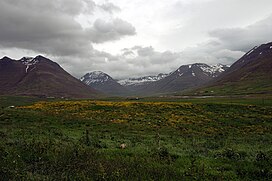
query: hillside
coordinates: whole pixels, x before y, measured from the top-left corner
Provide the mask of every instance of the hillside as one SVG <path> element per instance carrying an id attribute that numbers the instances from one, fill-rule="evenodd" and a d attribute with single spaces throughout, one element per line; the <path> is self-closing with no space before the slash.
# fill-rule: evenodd
<path id="1" fill-rule="evenodd" d="M 272 42 L 253 48 L 249 51 L 237 61 L 225 72 L 220 76 L 208 85 L 196 91 L 196 94 L 213 94 L 217 95 L 234 94 L 272 94 Z"/>
<path id="2" fill-rule="evenodd" d="M 27 58 L 25 57 L 19 60 L 13 60 L 7 57 L 0 59 L 0 95 L 19 95 L 28 96 L 51 97 L 62 97 L 83 98 L 95 97 L 99 92 L 87 86 L 72 76 L 56 63 L 42 56 L 38 56 L 34 58 L 29 57 Z"/>

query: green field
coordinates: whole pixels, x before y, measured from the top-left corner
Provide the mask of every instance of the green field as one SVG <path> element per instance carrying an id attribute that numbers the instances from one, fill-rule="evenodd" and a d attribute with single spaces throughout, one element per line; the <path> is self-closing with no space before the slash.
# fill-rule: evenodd
<path id="1" fill-rule="evenodd" d="M 10 97 L 0 97 L 0 180 L 272 180 L 272 103 L 271 98 L 207 98 L 203 99 L 147 98 L 137 101 L 131 101 L 123 99 L 89 100 L 58 101 L 54 100 L 46 101 L 34 98 Z M 127 145 L 124 149 L 119 148 L 121 144 Z M 15 108 L 8 107 L 15 104 Z"/>

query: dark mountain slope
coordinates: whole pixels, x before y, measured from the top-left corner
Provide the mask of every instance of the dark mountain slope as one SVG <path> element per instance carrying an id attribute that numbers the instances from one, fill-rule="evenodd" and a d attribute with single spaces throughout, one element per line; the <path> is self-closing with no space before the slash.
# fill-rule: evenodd
<path id="1" fill-rule="evenodd" d="M 12 60 L 6 57 L 0 60 L 0 94 L 5 95 L 27 95 L 32 96 L 55 97 L 63 97 L 84 98 L 93 97 L 98 95 L 98 92 L 82 83 L 77 79 L 72 76 L 68 73 L 56 63 L 42 56 L 38 56 L 34 58 L 23 58 L 19 60 Z"/>
<path id="2" fill-rule="evenodd" d="M 272 43 L 268 43 L 262 45 L 258 47 L 255 47 L 247 53 L 237 61 L 225 72 L 220 76 L 213 82 L 204 88 L 197 90 L 197 93 L 202 94 L 204 93 L 209 94 L 258 94 L 262 93 L 267 94 L 272 94 Z"/>

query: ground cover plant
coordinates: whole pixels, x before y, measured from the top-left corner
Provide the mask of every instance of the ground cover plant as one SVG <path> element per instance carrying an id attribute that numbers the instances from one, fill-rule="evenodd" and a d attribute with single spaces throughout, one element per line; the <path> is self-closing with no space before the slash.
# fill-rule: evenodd
<path id="1" fill-rule="evenodd" d="M 256 101 L 245 101 L 241 105 L 237 100 L 230 103 L 215 101 L 182 101 L 178 102 L 146 101 L 107 101 L 76 100 L 72 101 L 54 101 L 30 102 L 19 104 L 14 108 L 8 106 L 7 101 L 0 108 L 0 180 L 272 180 L 272 106 L 260 104 Z"/>

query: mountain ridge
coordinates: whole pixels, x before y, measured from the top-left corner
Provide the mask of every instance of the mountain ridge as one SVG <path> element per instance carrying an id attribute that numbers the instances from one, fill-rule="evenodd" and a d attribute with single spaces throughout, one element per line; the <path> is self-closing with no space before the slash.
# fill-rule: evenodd
<path id="1" fill-rule="evenodd" d="M 210 66 L 206 64 L 202 63 L 197 63 L 193 64 L 189 64 L 181 66 L 176 70 L 167 74 L 160 73 L 160 74 L 153 76 L 146 76 L 135 78 L 130 78 L 116 81 L 111 77 L 107 74 L 100 71 L 95 71 L 84 75 L 80 80 L 88 85 L 100 91 L 110 94 L 117 95 L 119 90 L 115 90 L 117 85 L 121 90 L 121 86 L 122 88 L 121 92 L 119 92 L 119 95 L 148 95 L 160 93 L 174 92 L 182 90 L 187 88 L 191 88 L 199 85 L 208 81 L 217 76 L 226 70 L 228 66 L 220 64 Z M 104 82 L 105 78 L 110 81 L 116 83 L 115 87 L 111 85 L 107 84 L 109 87 L 105 87 Z M 183 79 L 180 77 L 187 77 L 180 81 L 173 81 L 176 79 Z M 187 81 L 186 85 L 181 82 L 186 80 Z M 199 76 L 205 77 L 207 78 L 199 78 Z M 194 77 L 198 77 L 198 79 L 194 79 Z M 191 83 L 189 83 L 189 79 L 191 79 Z M 199 82 L 196 85 L 195 82 Z"/>

